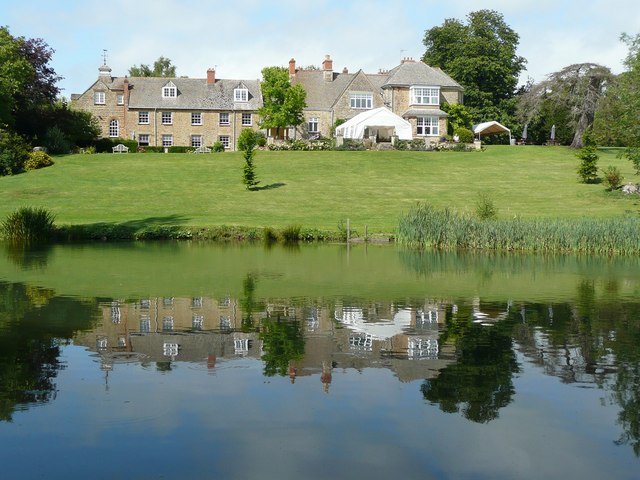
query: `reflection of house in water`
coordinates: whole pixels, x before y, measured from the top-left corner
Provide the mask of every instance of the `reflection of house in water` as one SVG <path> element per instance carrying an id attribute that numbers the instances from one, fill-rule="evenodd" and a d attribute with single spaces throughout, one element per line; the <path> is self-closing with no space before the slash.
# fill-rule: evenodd
<path id="1" fill-rule="evenodd" d="M 408 381 L 433 377 L 452 360 L 444 360 L 438 341 L 438 327 L 444 320 L 444 308 L 435 303 L 426 303 L 418 307 L 399 307 L 389 304 L 341 305 L 321 307 L 314 305 L 291 305 L 284 302 L 262 304 L 261 311 L 252 313 L 255 327 L 248 330 L 243 329 L 243 313 L 237 300 L 226 298 L 219 300 L 204 297 L 182 298 L 167 297 L 144 299 L 135 302 L 115 301 L 103 305 L 103 320 L 95 331 L 79 334 L 75 341 L 97 351 L 104 366 L 123 361 L 162 362 L 201 362 L 214 369 L 217 362 L 243 357 L 260 358 L 263 354 L 263 343 L 260 336 L 260 320 L 267 318 L 298 322 L 305 338 L 303 359 L 290 362 L 289 374 L 292 381 L 301 376 L 319 376 L 326 391 L 332 382 L 332 368 L 385 368 L 394 371 L 400 380 Z"/>

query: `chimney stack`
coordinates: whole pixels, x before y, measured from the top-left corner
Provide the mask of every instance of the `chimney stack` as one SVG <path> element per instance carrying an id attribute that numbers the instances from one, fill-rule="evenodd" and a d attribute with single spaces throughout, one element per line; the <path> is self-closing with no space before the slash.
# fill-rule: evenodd
<path id="1" fill-rule="evenodd" d="M 207 84 L 210 85 L 211 85 L 215 84 L 216 80 L 216 72 L 214 68 L 209 68 L 207 71 Z"/>
<path id="2" fill-rule="evenodd" d="M 330 57 L 331 56 L 327 54 L 322 64 L 323 69 L 324 73 L 324 77 L 325 81 L 332 81 L 333 79 L 333 63 Z"/>
<path id="3" fill-rule="evenodd" d="M 296 75 L 296 60 L 293 58 L 292 57 L 289 61 L 289 76 L 291 77 Z"/>
<path id="4" fill-rule="evenodd" d="M 343 74 L 348 74 L 349 72 L 347 67 L 345 66 L 342 71 Z"/>

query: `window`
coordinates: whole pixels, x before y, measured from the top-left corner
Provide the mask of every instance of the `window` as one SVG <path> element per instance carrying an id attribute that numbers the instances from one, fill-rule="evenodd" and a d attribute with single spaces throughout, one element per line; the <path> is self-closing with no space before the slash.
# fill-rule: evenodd
<path id="1" fill-rule="evenodd" d="M 106 103 L 106 99 L 105 92 L 94 92 L 94 104 L 99 105 L 103 105 Z"/>
<path id="2" fill-rule="evenodd" d="M 162 146 L 165 147 L 169 147 L 173 145 L 173 136 L 171 135 L 162 135 Z"/>
<path id="3" fill-rule="evenodd" d="M 435 87 L 411 87 L 411 100 L 412 104 L 427 105 L 439 105 L 439 88 Z"/>
<path id="4" fill-rule="evenodd" d="M 119 122 L 115 119 L 110 121 L 109 126 L 109 137 L 116 138 L 114 137 L 119 137 Z"/>
<path id="5" fill-rule="evenodd" d="M 238 88 L 234 89 L 234 101 L 237 102 L 247 102 L 248 100 L 248 89 L 244 88 Z"/>
<path id="6" fill-rule="evenodd" d="M 161 117 L 161 121 L 163 125 L 168 125 L 172 124 L 172 112 L 162 112 Z"/>
<path id="7" fill-rule="evenodd" d="M 311 117 L 308 122 L 308 132 L 311 133 L 318 133 L 318 125 L 319 125 L 317 117 Z"/>
<path id="8" fill-rule="evenodd" d="M 118 95 L 117 96 L 117 105 L 124 105 L 124 95 L 120 94 Z"/>
<path id="9" fill-rule="evenodd" d="M 417 135 L 426 136 L 439 136 L 439 117 L 417 117 L 416 121 L 416 131 Z"/>
<path id="10" fill-rule="evenodd" d="M 229 119 L 229 113 L 225 112 L 221 113 L 220 112 L 219 123 L 221 125 L 228 125 L 230 124 Z"/>
<path id="11" fill-rule="evenodd" d="M 168 82 L 163 88 L 162 93 L 162 97 L 165 98 L 175 98 L 177 95 L 177 88 L 173 82 Z"/>
<path id="12" fill-rule="evenodd" d="M 202 113 L 200 112 L 192 112 L 191 115 L 191 121 L 192 125 L 202 125 Z"/>
<path id="13" fill-rule="evenodd" d="M 149 135 L 147 134 L 140 134 L 138 137 L 138 144 L 141 146 L 149 146 Z"/>
<path id="14" fill-rule="evenodd" d="M 372 100 L 373 95 L 370 93 L 351 93 L 350 100 L 350 107 L 354 109 L 372 109 Z"/>
<path id="15" fill-rule="evenodd" d="M 226 149 L 230 148 L 230 137 L 228 136 L 224 135 L 219 137 L 219 141 L 223 144 L 224 148 Z"/>
<path id="16" fill-rule="evenodd" d="M 196 148 L 198 148 L 202 146 L 202 136 L 200 135 L 192 135 L 191 138 L 191 147 Z"/>
<path id="17" fill-rule="evenodd" d="M 141 124 L 149 124 L 149 112 L 147 111 L 141 111 L 139 112 L 138 113 L 138 123 Z"/>
<path id="18" fill-rule="evenodd" d="M 250 113 L 242 113 L 242 126 L 251 126 L 252 124 L 252 114 Z"/>

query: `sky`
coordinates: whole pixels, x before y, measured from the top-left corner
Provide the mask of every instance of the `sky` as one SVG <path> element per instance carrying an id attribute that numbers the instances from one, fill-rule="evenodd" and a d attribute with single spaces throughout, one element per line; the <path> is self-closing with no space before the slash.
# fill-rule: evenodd
<path id="1" fill-rule="evenodd" d="M 58 85 L 63 96 L 84 92 L 96 80 L 105 49 L 112 76 L 125 76 L 132 65 L 151 64 L 160 56 L 170 58 L 180 77 L 205 78 L 207 69 L 213 66 L 219 79 L 258 79 L 264 66 L 287 66 L 290 58 L 295 58 L 299 67 L 321 64 L 327 53 L 332 57 L 334 70 L 339 71 L 346 67 L 352 72 L 362 69 L 368 74 L 395 67 L 405 57 L 420 59 L 424 52 L 423 40 L 425 31 L 451 18 L 465 21 L 470 12 L 488 8 L 501 13 L 505 21 L 520 37 L 518 54 L 527 60 L 526 70 L 521 75 L 520 82 L 544 80 L 545 76 L 573 63 L 592 62 L 607 66 L 615 73 L 621 73 L 628 48 L 618 39 L 623 32 L 633 35 L 640 33 L 640 11 L 635 0 L 492 0 L 486 1 L 452 0 L 441 2 L 425 0 L 316 0 L 309 2 L 298 0 L 261 1 L 257 0 L 218 1 L 214 0 L 0 0 L 0 26 L 7 26 L 14 37 L 41 38 L 55 51 L 51 65 L 63 78 Z"/>

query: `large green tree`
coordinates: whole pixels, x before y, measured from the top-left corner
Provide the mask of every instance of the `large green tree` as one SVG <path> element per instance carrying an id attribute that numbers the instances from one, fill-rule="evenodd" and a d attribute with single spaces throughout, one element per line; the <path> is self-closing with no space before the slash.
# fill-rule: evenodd
<path id="1" fill-rule="evenodd" d="M 257 111 L 262 119 L 260 126 L 264 128 L 280 130 L 290 126 L 298 126 L 304 121 L 303 110 L 306 105 L 306 92 L 301 84 L 291 85 L 289 79 L 288 70 L 283 67 L 266 67 L 262 69 L 263 80 L 261 84 L 261 88 L 263 99 L 263 106 Z"/>
<path id="2" fill-rule="evenodd" d="M 530 86 L 520 99 L 520 115 L 525 122 L 539 114 L 543 108 L 553 105 L 555 110 L 564 110 L 569 115 L 569 127 L 574 131 L 571 147 L 576 148 L 582 148 L 584 144 L 583 138 L 586 132 L 593 126 L 596 109 L 613 77 L 609 68 L 593 63 L 582 63 L 567 66 L 557 72 L 551 73 L 546 80 Z"/>
<path id="3" fill-rule="evenodd" d="M 161 55 L 154 63 L 152 68 L 151 66 L 144 64 L 140 64 L 140 66 L 134 65 L 128 70 L 130 77 L 166 77 L 171 78 L 176 77 L 176 66 L 172 65 L 172 60 Z"/>
<path id="4" fill-rule="evenodd" d="M 637 118 L 640 111 L 640 33 L 633 37 L 623 33 L 620 39 L 628 45 L 629 51 L 625 61 L 626 70 L 618 76 L 607 89 L 595 115 L 594 128 L 594 133 L 599 143 L 607 145 L 617 146 L 640 147 L 640 123 Z"/>
<path id="5" fill-rule="evenodd" d="M 514 98 L 520 74 L 527 61 L 517 54 L 519 35 L 506 24 L 502 15 L 494 10 L 480 10 L 468 14 L 466 23 L 453 19 L 446 19 L 442 25 L 426 30 L 423 42 L 426 49 L 422 59 L 425 63 L 442 69 L 465 88 L 465 106 L 469 108 L 475 121 L 495 120 L 507 122 L 515 110 Z"/>

